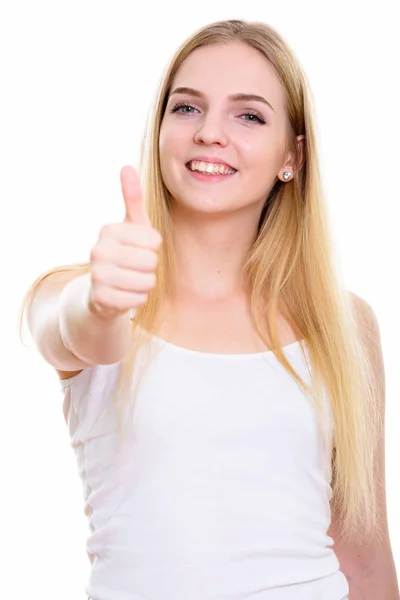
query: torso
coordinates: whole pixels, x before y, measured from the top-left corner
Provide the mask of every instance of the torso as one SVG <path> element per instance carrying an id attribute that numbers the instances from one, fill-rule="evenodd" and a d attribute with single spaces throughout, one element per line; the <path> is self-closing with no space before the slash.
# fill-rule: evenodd
<path id="1" fill-rule="evenodd" d="M 161 311 L 160 324 L 156 331 L 157 336 L 175 345 L 196 351 L 220 354 L 247 354 L 261 352 L 271 349 L 271 344 L 266 345 L 256 331 L 251 318 L 248 302 L 243 297 L 219 301 L 190 300 L 183 299 L 171 304 L 166 303 Z M 283 318 L 278 316 L 278 335 L 281 345 L 285 346 L 297 341 L 298 336 Z M 69 372 L 56 370 L 60 379 L 66 379 L 80 372 L 76 371 Z"/>
<path id="2" fill-rule="evenodd" d="M 326 458 L 313 411 L 300 389 L 272 357 L 243 359 L 193 355 L 166 347 L 149 367 L 151 371 L 142 392 L 137 434 L 127 448 L 125 466 L 114 479 L 115 454 L 113 411 L 105 410 L 114 371 L 111 367 L 95 369 L 88 388 L 85 377 L 75 383 L 75 402 L 81 406 L 80 421 L 70 421 L 81 427 L 76 438 L 88 442 L 84 453 L 76 446 L 89 495 L 86 499 L 99 519 L 100 514 L 105 517 L 105 525 L 98 529 L 88 544 L 89 551 L 97 548 L 97 557 L 92 566 L 90 595 L 97 599 L 97 581 L 119 588 L 123 575 L 127 591 L 142 588 L 144 596 L 175 598 L 177 574 L 181 596 L 187 598 L 190 588 L 200 598 L 213 597 L 216 585 L 224 597 L 232 597 L 240 587 L 248 597 L 255 588 L 265 590 L 265 597 L 274 598 L 278 588 L 282 598 L 325 596 L 325 592 L 336 598 L 344 598 L 348 590 L 324 531 L 329 519 L 329 491 Z M 173 344 L 211 354 L 254 354 L 265 348 L 255 333 L 247 311 L 238 303 L 179 306 L 164 319 L 157 334 Z M 289 356 L 299 374 L 308 380 L 308 370 L 297 347 Z M 281 345 L 288 345 L 295 340 L 281 319 L 277 330 Z M 148 577 L 156 565 L 161 565 L 156 577 Z M 121 479 L 121 473 L 126 473 L 128 485 Z"/>
<path id="3" fill-rule="evenodd" d="M 203 301 L 181 301 L 171 306 L 165 306 L 161 323 L 157 331 L 157 335 L 169 342 L 188 349 L 219 354 L 240 354 L 255 353 L 271 349 L 271 344 L 266 345 L 257 333 L 251 318 L 248 302 L 242 298 L 225 301 L 211 301 L 207 303 Z M 282 347 L 297 341 L 298 337 L 281 315 L 278 319 L 278 335 Z M 268 336 L 264 334 L 266 338 L 268 343 Z"/>

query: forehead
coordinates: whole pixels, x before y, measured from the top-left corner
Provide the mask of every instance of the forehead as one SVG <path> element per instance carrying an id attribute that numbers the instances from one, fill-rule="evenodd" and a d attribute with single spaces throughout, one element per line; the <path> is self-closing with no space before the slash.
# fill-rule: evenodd
<path id="1" fill-rule="evenodd" d="M 224 45 L 212 45 L 199 48 L 193 51 L 180 66 L 172 83 L 172 88 L 184 86 L 194 88 L 211 97 L 217 95 L 229 95 L 239 93 L 257 94 L 266 97 L 275 108 L 284 105 L 284 91 L 278 76 L 270 63 L 260 52 L 244 43 L 237 42 Z"/>

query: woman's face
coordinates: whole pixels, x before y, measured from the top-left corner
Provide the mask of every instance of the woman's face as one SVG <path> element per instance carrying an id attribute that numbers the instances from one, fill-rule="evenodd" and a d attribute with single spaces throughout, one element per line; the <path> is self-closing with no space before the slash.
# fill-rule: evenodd
<path id="1" fill-rule="evenodd" d="M 242 43 L 233 43 L 229 45 L 203 47 L 196 50 L 182 63 L 173 81 L 161 127 L 159 143 L 162 176 L 177 208 L 181 206 L 196 212 L 216 214 L 251 208 L 260 212 L 269 192 L 283 171 L 286 158 L 285 146 L 287 131 L 287 121 L 283 88 L 270 63 L 256 50 Z"/>

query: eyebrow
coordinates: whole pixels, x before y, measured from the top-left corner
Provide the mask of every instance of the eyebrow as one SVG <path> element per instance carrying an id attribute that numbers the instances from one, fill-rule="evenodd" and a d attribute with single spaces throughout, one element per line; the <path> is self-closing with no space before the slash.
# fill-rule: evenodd
<path id="1" fill-rule="evenodd" d="M 273 106 L 262 96 L 254 94 L 241 93 L 237 93 L 229 96 L 229 100 L 233 102 L 248 101 L 254 101 L 261 102 L 267 105 L 275 112 Z M 171 92 L 170 95 L 171 96 L 175 94 L 185 94 L 201 98 L 204 98 L 204 94 L 197 90 L 189 87 L 178 87 Z"/>

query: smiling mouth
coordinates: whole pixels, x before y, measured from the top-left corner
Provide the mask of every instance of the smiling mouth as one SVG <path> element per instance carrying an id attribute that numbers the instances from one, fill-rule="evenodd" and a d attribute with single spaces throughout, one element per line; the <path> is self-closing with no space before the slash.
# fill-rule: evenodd
<path id="1" fill-rule="evenodd" d="M 219 163 L 210 163 L 202 161 L 194 161 L 190 161 L 185 165 L 190 171 L 209 176 L 216 175 L 225 176 L 232 175 L 238 171 L 232 168 L 227 165 Z"/>

